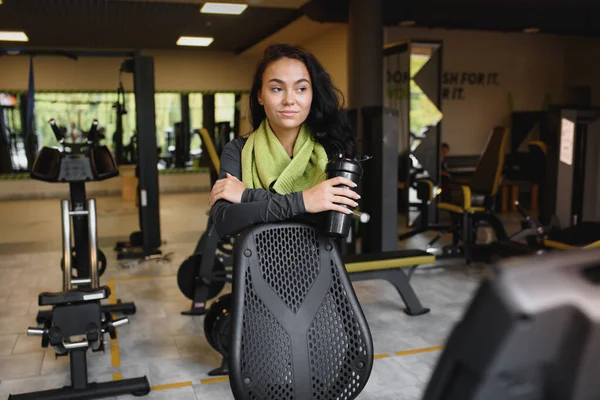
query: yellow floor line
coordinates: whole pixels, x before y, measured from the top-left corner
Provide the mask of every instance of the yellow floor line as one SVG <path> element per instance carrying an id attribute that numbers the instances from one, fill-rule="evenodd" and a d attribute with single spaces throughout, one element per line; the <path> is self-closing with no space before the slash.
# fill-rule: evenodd
<path id="1" fill-rule="evenodd" d="M 111 337 L 110 342 L 111 354 L 111 361 L 112 367 L 120 368 L 120 351 L 118 339 L 112 339 Z M 108 281 L 108 286 L 111 292 L 109 299 L 109 304 L 116 304 L 117 302 L 115 283 L 114 279 Z M 122 373 L 113 373 L 113 381 L 122 380 Z M 111 317 L 115 318 L 114 312 Z M 118 336 L 118 329 L 116 329 L 117 333 Z"/>
<path id="2" fill-rule="evenodd" d="M 399 356 L 403 356 L 428 352 L 439 350 L 443 348 L 443 346 L 433 346 L 435 347 L 430 347 L 411 350 L 393 353 L 394 355 Z M 225 382 L 229 381 L 229 377 L 227 376 L 220 377 L 204 379 L 199 382 L 202 384 L 211 384 Z M 380 359 L 393 357 L 389 354 L 383 353 L 374 356 L 374 359 Z M 185 382 L 181 384 L 174 384 L 173 383 L 174 387 L 188 386 L 188 382 Z M 169 386 L 168 384 L 164 386 Z"/>
<path id="3" fill-rule="evenodd" d="M 398 352 L 395 353 L 396 356 L 403 356 L 416 354 L 430 352 L 441 350 L 444 346 L 436 346 L 432 347 L 424 348 L 409 350 Z"/>
<path id="4" fill-rule="evenodd" d="M 211 378 L 200 380 L 201 384 L 210 384 L 222 382 L 225 382 L 229 380 L 229 377 L 227 376 L 223 376 L 221 377 Z"/>
<path id="5" fill-rule="evenodd" d="M 108 282 L 108 286 L 110 290 L 109 303 L 110 304 L 116 304 L 117 300 L 116 295 L 115 284 L 114 280 L 109 280 Z"/>
<path id="6" fill-rule="evenodd" d="M 111 295 L 109 299 L 110 304 L 116 304 L 116 295 L 115 282 L 132 281 L 146 279 L 172 277 L 176 277 L 175 273 L 168 275 L 148 276 L 115 278 L 108 281 L 108 285 L 111 291 Z M 394 355 L 399 357 L 409 355 L 437 351 L 443 349 L 443 346 L 435 346 L 431 347 L 395 352 Z M 120 349 L 118 343 L 118 339 L 111 339 L 111 358 L 113 367 L 120 367 Z M 151 389 L 155 391 L 165 390 L 190 386 L 194 386 L 191 381 L 183 382 L 153 386 Z M 228 376 L 223 376 L 221 377 L 204 379 L 199 382 L 202 384 L 212 384 L 230 381 Z M 381 354 L 373 355 L 375 360 L 379 359 L 390 358 L 390 354 L 383 353 Z M 122 380 L 122 373 L 113 373 L 113 381 Z"/>
<path id="7" fill-rule="evenodd" d="M 118 344 L 114 345 L 111 345 L 111 356 L 112 366 L 115 367 L 120 367 L 120 349 L 118 345 Z"/>
<path id="8" fill-rule="evenodd" d="M 171 389 L 184 387 L 193 386 L 193 384 L 191 381 L 188 381 L 184 382 L 168 384 L 153 386 L 151 388 L 152 391 L 157 391 Z"/>

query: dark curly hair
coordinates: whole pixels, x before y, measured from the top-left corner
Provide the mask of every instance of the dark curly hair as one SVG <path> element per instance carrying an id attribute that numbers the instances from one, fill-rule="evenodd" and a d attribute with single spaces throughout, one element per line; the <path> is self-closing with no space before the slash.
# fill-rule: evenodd
<path id="1" fill-rule="evenodd" d="M 264 109 L 258 102 L 258 94 L 262 86 L 263 75 L 267 67 L 272 63 L 282 58 L 296 59 L 304 63 L 310 75 L 313 88 L 313 97 L 310 111 L 305 122 L 310 129 L 315 140 L 322 145 L 330 158 L 341 153 L 345 157 L 352 158 L 356 156 L 356 150 L 355 135 L 352 127 L 343 108 L 344 102 L 343 94 L 332 82 L 329 74 L 316 58 L 315 56 L 301 47 L 288 44 L 274 44 L 266 48 L 254 75 L 250 98 L 251 124 L 254 130 L 258 129 L 261 123 L 267 117 Z"/>

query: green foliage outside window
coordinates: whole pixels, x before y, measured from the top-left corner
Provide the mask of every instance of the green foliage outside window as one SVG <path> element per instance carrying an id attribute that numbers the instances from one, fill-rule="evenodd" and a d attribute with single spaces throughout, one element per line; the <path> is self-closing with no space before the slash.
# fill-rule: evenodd
<path id="1" fill-rule="evenodd" d="M 56 140 L 48 123 L 51 118 L 55 119 L 59 125 L 65 127 L 69 135 L 73 124 L 79 131 L 88 132 L 93 119 L 97 119 L 100 127 L 105 129 L 105 144 L 113 149 L 113 136 L 116 130 L 117 122 L 117 117 L 114 105 L 117 100 L 117 93 L 64 93 L 40 92 L 35 94 L 35 118 L 36 130 L 40 139 L 40 146 L 57 146 Z M 163 152 L 167 150 L 167 131 L 173 129 L 175 123 L 181 121 L 181 102 L 180 93 L 155 93 L 155 114 L 157 145 L 161 147 Z M 234 126 L 235 93 L 215 93 L 215 122 L 228 121 Z M 135 99 L 133 93 L 125 93 L 125 107 L 127 114 L 123 115 L 123 141 L 126 146 L 135 132 L 136 125 L 135 116 Z M 203 128 L 202 93 L 191 93 L 189 96 L 191 129 Z M 191 149 L 200 149 L 200 137 L 195 136 L 192 140 Z M 20 126 L 20 118 L 17 118 L 17 128 Z M 171 144 L 175 144 L 173 137 Z"/>
<path id="2" fill-rule="evenodd" d="M 427 96 L 423 92 L 413 79 L 412 79 L 429 60 L 428 56 L 416 54 L 411 54 L 411 74 L 410 89 L 411 93 L 410 128 L 411 132 L 416 133 L 420 132 L 426 125 L 436 125 L 438 121 L 442 118 L 442 114 Z"/>

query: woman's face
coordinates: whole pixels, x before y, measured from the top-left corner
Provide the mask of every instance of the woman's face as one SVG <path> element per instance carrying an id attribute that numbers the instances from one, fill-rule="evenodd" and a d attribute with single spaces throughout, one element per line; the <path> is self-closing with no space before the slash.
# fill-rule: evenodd
<path id="1" fill-rule="evenodd" d="M 283 58 L 269 64 L 263 75 L 262 87 L 258 94 L 258 100 L 263 106 L 272 129 L 276 132 L 298 129 L 308 116 L 311 106 L 313 94 L 310 75 L 304 63 L 295 59 Z"/>

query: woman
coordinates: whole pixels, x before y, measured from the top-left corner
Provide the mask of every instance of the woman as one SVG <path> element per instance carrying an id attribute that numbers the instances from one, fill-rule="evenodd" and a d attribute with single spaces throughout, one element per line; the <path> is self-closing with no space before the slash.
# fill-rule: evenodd
<path id="1" fill-rule="evenodd" d="M 219 180 L 213 186 L 210 197 L 211 217 L 219 236 L 235 234 L 254 223 L 270 223 L 333 210 L 348 214 L 352 212 L 341 205 L 355 207 L 360 196 L 351 189 L 335 186 L 339 185 L 356 186 L 352 181 L 341 177 L 327 180 L 325 170 L 328 159 L 339 154 L 348 157 L 355 157 L 355 146 L 353 133 L 343 111 L 338 89 L 332 84 L 330 77 L 314 56 L 301 48 L 283 44 L 268 46 L 255 72 L 250 98 L 251 123 L 254 131 L 247 136 L 237 138 L 225 146 L 221 155 Z"/>

